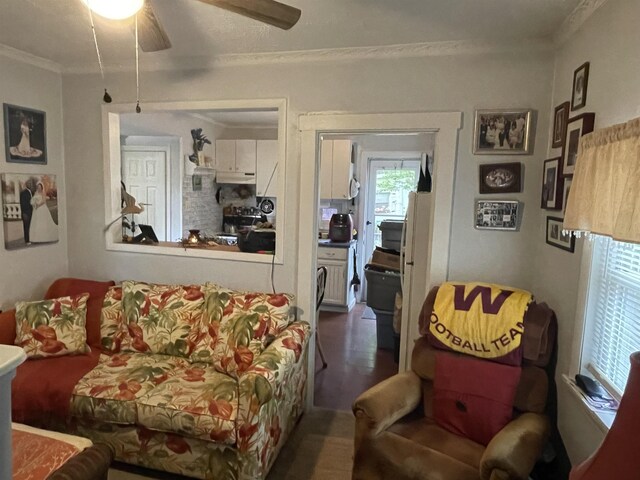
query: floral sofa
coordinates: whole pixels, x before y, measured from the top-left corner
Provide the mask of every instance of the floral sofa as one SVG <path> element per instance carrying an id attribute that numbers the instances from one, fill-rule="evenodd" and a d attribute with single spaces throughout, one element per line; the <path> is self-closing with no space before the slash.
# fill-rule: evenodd
<path id="1" fill-rule="evenodd" d="M 37 333 L 35 338 L 21 342 L 27 353 L 47 342 L 47 348 L 64 342 L 47 332 L 55 318 L 72 318 L 69 308 L 82 303 L 77 300 L 78 295 L 89 293 L 86 309 L 86 339 L 91 351 L 81 355 L 49 356 L 31 359 L 20 366 L 13 384 L 12 403 L 14 421 L 75 433 L 112 447 L 119 461 L 201 479 L 263 479 L 303 410 L 307 377 L 306 366 L 309 325 L 292 317 L 294 299 L 291 295 L 237 292 L 215 285 L 159 285 L 127 281 L 117 286 L 110 282 L 95 282 L 62 278 L 52 285 L 46 295 L 49 300 L 36 306 L 50 313 L 37 313 L 38 318 L 47 318 L 48 326 L 36 322 L 24 328 L 13 311 L 0 314 L 0 343 L 13 343 L 16 337 L 29 330 Z M 18 317 L 25 311 L 35 312 L 35 306 L 18 307 Z"/>

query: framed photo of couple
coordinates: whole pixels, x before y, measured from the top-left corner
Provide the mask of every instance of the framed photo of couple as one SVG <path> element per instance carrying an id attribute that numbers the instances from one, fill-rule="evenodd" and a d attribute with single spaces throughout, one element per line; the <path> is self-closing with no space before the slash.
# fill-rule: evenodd
<path id="1" fill-rule="evenodd" d="M 59 235 L 58 198 L 58 189 L 55 175 L 43 174 L 4 174 L 0 175 L 0 181 L 3 210 L 3 227 L 6 250 L 14 250 L 58 242 Z"/>
<path id="2" fill-rule="evenodd" d="M 532 110 L 524 109 L 510 109 L 506 110 L 476 110 L 475 115 L 473 146 L 473 154 L 500 155 L 530 154 L 530 138 L 532 134 Z"/>

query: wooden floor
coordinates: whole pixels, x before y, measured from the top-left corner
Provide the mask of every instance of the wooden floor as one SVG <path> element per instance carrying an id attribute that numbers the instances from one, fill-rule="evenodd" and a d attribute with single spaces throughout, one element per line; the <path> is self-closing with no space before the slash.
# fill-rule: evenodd
<path id="1" fill-rule="evenodd" d="M 396 374 L 398 367 L 393 358 L 393 351 L 378 349 L 376 342 L 376 322 L 371 310 L 363 304 L 358 304 L 348 313 L 321 312 L 319 319 L 320 337 L 328 365 L 323 371 L 319 355 L 316 353 L 315 398 L 315 406 L 338 410 L 350 410 L 353 402 L 358 395 L 382 380 Z M 363 314 L 373 318 L 362 318 Z"/>

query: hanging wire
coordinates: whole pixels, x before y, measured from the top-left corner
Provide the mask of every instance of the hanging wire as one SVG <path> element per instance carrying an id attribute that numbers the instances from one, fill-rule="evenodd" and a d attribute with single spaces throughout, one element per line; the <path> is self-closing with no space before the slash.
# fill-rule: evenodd
<path id="1" fill-rule="evenodd" d="M 136 101 L 137 99 L 136 108 L 136 112 L 141 114 L 140 101 L 140 96 L 139 91 L 140 93 L 139 72 L 139 54 L 138 31 L 138 16 L 136 13 L 135 18 L 135 50 L 136 72 Z"/>
<path id="2" fill-rule="evenodd" d="M 90 2 L 87 2 L 87 6 L 93 37 L 100 71 L 104 88 L 103 102 L 108 103 L 112 103 L 112 98 L 109 94 L 106 87 L 105 76 L 100 52 L 98 44 L 96 31 L 92 14 L 92 11 L 90 6 Z"/>

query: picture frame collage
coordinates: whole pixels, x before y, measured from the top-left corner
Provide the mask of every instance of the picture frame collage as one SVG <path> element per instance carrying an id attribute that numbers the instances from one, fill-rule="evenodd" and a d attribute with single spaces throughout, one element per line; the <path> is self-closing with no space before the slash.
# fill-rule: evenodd
<path id="1" fill-rule="evenodd" d="M 560 154 L 544 161 L 541 191 L 541 208 L 550 211 L 555 211 L 556 215 L 546 216 L 546 243 L 563 250 L 573 253 L 575 249 L 575 235 L 563 231 L 562 225 L 579 150 L 580 139 L 585 135 L 593 131 L 595 124 L 595 112 L 580 113 L 572 116 L 572 112 L 579 110 L 586 106 L 590 63 L 586 62 L 574 70 L 571 99 L 560 104 L 554 109 L 553 126 L 551 138 L 551 149 L 559 149 Z"/>
<path id="2" fill-rule="evenodd" d="M 0 172 L 0 196 L 2 200 L 2 212 L 4 244 L 6 250 L 15 250 L 55 243 L 59 241 L 59 216 L 58 207 L 59 189 L 55 175 L 41 170 L 28 172 L 20 173 Z M 3 103 L 4 136 L 5 142 L 5 161 L 10 164 L 34 165 L 44 166 L 48 164 L 46 112 L 32 108 Z"/>
<path id="3" fill-rule="evenodd" d="M 510 109 L 484 109 L 475 111 L 473 155 L 494 155 L 499 156 L 528 155 L 532 154 L 534 110 L 521 108 Z M 511 197 L 495 199 L 475 199 L 474 225 L 477 230 L 518 231 L 522 220 L 523 203 Z M 478 178 L 479 182 L 478 193 L 484 195 L 521 194 L 523 187 L 523 164 L 519 162 L 505 162 L 481 163 L 478 168 Z"/>

